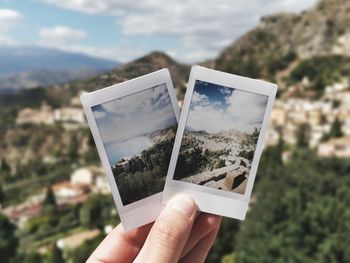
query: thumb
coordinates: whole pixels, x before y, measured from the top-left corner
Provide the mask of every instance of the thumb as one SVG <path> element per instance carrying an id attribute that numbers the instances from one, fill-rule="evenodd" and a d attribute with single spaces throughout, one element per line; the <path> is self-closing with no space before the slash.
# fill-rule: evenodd
<path id="1" fill-rule="evenodd" d="M 196 210 L 196 206 L 192 198 L 186 195 L 182 194 L 176 196 L 170 200 L 154 224 L 147 238 L 143 247 L 134 262 L 140 263 L 143 262 L 156 262 L 169 263 L 178 262 L 182 251 L 190 233 L 195 219 Z"/>

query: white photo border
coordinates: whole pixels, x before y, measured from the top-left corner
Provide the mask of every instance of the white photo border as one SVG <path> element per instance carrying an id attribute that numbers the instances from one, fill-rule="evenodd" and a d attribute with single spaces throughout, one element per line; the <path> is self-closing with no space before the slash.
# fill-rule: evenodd
<path id="1" fill-rule="evenodd" d="M 155 220 L 163 208 L 163 206 L 161 202 L 162 192 L 153 195 L 124 206 L 121 199 L 116 182 L 113 175 L 104 145 L 103 144 L 96 121 L 93 114 L 92 107 L 145 90 L 164 84 L 166 85 L 177 122 L 179 121 L 180 111 L 178 103 L 169 70 L 165 68 L 149 74 L 130 80 L 86 94 L 82 95 L 80 99 L 92 134 L 104 169 L 110 186 L 114 201 L 116 205 L 124 230 L 128 231 L 151 222 Z"/>
<path id="2" fill-rule="evenodd" d="M 177 132 L 164 190 L 162 201 L 165 204 L 173 196 L 179 193 L 187 193 L 193 197 L 200 211 L 217 214 L 239 219 L 244 221 L 247 210 L 254 183 L 261 154 L 263 149 L 267 131 L 269 118 L 271 113 L 273 104 L 277 91 L 277 85 L 263 81 L 252 79 L 210 69 L 199 66 L 193 66 L 191 72 L 188 84 Z M 202 186 L 191 183 L 179 181 L 173 178 L 177 162 L 178 156 L 190 109 L 192 97 L 194 90 L 195 84 L 197 80 L 212 83 L 230 88 L 267 96 L 268 100 L 259 136 L 254 155 L 246 188 L 244 194 L 240 194 Z"/>

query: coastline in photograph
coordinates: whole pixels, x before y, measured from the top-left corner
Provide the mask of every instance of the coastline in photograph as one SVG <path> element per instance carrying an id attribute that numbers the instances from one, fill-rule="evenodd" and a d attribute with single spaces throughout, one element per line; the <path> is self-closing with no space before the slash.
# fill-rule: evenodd
<path id="1" fill-rule="evenodd" d="M 245 193 L 247 183 L 256 147 L 268 100 L 267 96 L 196 80 L 187 121 L 174 174 L 174 179 L 186 182 L 241 194 Z"/>
<path id="2" fill-rule="evenodd" d="M 162 84 L 103 104 L 92 107 L 92 109 L 107 155 L 122 201 L 124 206 L 148 197 L 160 192 L 163 190 L 168 167 L 174 142 L 177 126 L 177 121 L 166 85 Z"/>

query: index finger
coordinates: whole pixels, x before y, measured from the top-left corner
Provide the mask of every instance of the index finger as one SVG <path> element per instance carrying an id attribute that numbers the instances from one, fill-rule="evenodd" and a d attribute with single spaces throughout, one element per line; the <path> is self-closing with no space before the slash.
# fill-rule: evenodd
<path id="1" fill-rule="evenodd" d="M 153 224 L 152 223 L 136 229 L 129 232 L 125 232 L 120 224 L 112 230 L 95 250 L 91 255 L 87 261 L 87 263 L 94 263 L 98 262 L 111 263 L 128 263 L 133 261 L 139 252 L 142 247 Z"/>

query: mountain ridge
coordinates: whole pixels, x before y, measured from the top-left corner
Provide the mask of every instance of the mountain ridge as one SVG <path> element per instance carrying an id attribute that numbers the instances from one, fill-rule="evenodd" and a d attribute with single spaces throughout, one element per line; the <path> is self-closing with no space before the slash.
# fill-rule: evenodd
<path id="1" fill-rule="evenodd" d="M 28 88 L 33 88 L 39 86 L 48 86 L 73 81 L 79 79 L 90 77 L 119 66 L 119 62 L 103 59 L 93 57 L 78 53 L 68 52 L 53 49 L 37 47 L 27 47 L 0 47 L 0 90 L 16 90 Z"/>

